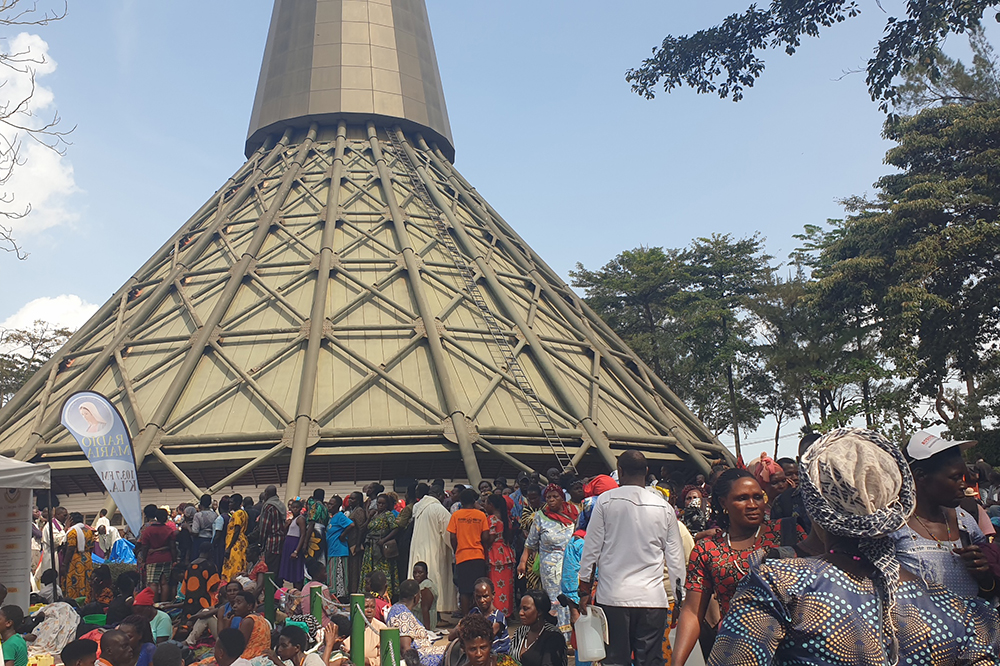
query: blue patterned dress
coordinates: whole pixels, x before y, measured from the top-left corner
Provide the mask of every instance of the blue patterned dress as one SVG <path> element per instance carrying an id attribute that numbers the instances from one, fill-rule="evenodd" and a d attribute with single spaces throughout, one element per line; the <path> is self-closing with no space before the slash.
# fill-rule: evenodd
<path id="1" fill-rule="evenodd" d="M 971 598 L 978 596 L 979 584 L 972 576 L 959 556 L 952 552 L 954 548 L 962 548 L 960 534 L 954 534 L 955 540 L 938 542 L 923 537 L 906 524 L 891 535 L 896 544 L 897 558 L 902 565 L 925 580 L 945 587 L 956 595 Z M 971 544 L 980 545 L 987 541 L 974 518 L 962 509 L 958 507 L 956 514 L 959 530 L 968 533 Z"/>
<path id="2" fill-rule="evenodd" d="M 557 598 L 561 591 L 563 563 L 565 550 L 576 528 L 574 524 L 565 525 L 546 516 L 542 510 L 534 512 L 533 521 L 525 544 L 527 548 L 537 552 L 540 559 L 539 571 L 542 587 L 548 595 L 556 612 L 559 628 L 566 636 L 571 631 L 569 609 L 559 604 Z"/>
<path id="3" fill-rule="evenodd" d="M 403 603 L 397 603 L 386 610 L 385 623 L 390 628 L 397 628 L 401 637 L 409 637 L 412 641 L 412 646 L 417 652 L 420 658 L 421 666 L 437 666 L 441 664 L 446 645 L 435 645 L 431 640 L 429 633 L 410 610 Z"/>
<path id="4" fill-rule="evenodd" d="M 888 642 L 882 628 L 880 602 L 870 579 L 849 574 L 822 559 L 769 560 L 752 569 L 741 582 L 721 627 L 707 666 L 821 666 L 872 666 L 888 663 Z M 901 582 L 896 593 L 896 622 L 900 665 L 997 664 L 1000 639 L 996 614 L 984 600 L 960 598 L 942 587 L 919 580 Z"/>

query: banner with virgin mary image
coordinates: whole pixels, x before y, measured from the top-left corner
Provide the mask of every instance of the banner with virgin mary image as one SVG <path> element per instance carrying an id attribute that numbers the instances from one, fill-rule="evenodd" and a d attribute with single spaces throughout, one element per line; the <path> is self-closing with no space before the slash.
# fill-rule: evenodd
<path id="1" fill-rule="evenodd" d="M 90 391 L 80 391 L 69 396 L 63 404 L 61 422 L 74 437 L 118 507 L 133 534 L 138 534 L 142 525 L 140 491 L 138 486 L 136 464 L 130 435 L 122 417 L 115 407 L 101 394 Z"/>

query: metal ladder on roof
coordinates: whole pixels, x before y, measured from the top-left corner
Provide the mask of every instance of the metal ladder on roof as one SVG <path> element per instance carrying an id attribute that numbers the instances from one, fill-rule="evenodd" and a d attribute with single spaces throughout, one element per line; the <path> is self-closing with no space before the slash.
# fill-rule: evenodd
<path id="1" fill-rule="evenodd" d="M 465 284 L 466 290 L 475 304 L 495 344 L 486 344 L 496 367 L 509 373 L 516 383 L 521 399 L 514 401 L 525 425 L 536 424 L 541 430 L 561 470 L 575 471 L 572 459 L 558 434 L 546 408 L 539 398 L 516 356 L 507 336 L 502 331 L 498 322 L 477 283 L 474 270 L 469 265 L 459 250 L 448 227 L 394 131 L 386 128 L 394 155 L 406 172 L 413 190 L 424 206 L 435 225 L 438 240 L 447 249 Z"/>

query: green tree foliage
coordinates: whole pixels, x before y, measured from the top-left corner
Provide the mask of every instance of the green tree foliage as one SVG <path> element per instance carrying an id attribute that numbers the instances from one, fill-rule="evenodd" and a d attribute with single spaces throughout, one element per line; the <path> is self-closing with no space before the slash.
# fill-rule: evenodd
<path id="1" fill-rule="evenodd" d="M 904 113 L 914 113 L 929 107 L 950 104 L 970 105 L 976 103 L 1000 100 L 1000 70 L 996 55 L 982 28 L 978 27 L 969 33 L 969 45 L 973 55 L 971 67 L 967 67 L 961 60 L 952 58 L 939 50 L 935 51 L 934 64 L 917 62 L 907 66 L 902 73 L 902 82 L 897 87 L 898 91 L 897 108 Z"/>
<path id="2" fill-rule="evenodd" d="M 887 153 L 886 162 L 901 171 L 878 180 L 875 200 L 854 199 L 846 203 L 853 214 L 821 251 L 817 274 L 817 307 L 844 311 L 852 308 L 860 324 L 877 330 L 877 347 L 891 359 L 899 376 L 913 376 L 916 392 L 933 401 L 935 413 L 953 434 L 983 436 L 983 418 L 996 416 L 997 376 L 1000 359 L 997 334 L 1000 321 L 1000 188 L 996 175 L 1000 172 L 1000 101 L 965 105 L 952 104 L 924 110 L 913 117 L 886 123 L 885 136 L 898 144 Z M 886 398 L 888 404 L 904 402 L 890 393 Z M 956 380 L 965 391 L 955 389 Z"/>
<path id="3" fill-rule="evenodd" d="M 780 47 L 790 55 L 795 53 L 804 37 L 818 37 L 821 32 L 860 14 L 862 8 L 853 0 L 773 0 L 765 9 L 752 4 L 746 11 L 730 15 L 716 26 L 678 37 L 668 35 L 643 63 L 625 74 L 634 92 L 652 99 L 659 84 L 666 92 L 685 85 L 701 93 L 714 93 L 738 102 L 764 70 L 763 51 Z M 908 65 L 919 63 L 933 74 L 939 67 L 939 45 L 950 33 L 964 34 L 979 27 L 984 14 L 1000 4 L 1000 0 L 907 0 L 905 17 L 888 16 L 884 33 L 867 65 L 867 82 L 871 96 L 885 111 L 896 103 L 899 93 L 893 81 Z"/>
<path id="4" fill-rule="evenodd" d="M 771 276 L 770 257 L 763 252 L 759 236 L 737 240 L 726 234 L 697 239 L 686 249 L 639 248 L 624 252 L 599 270 L 591 272 L 579 264 L 571 274 L 574 286 L 585 288 L 589 305 L 604 317 L 652 369 L 688 402 L 699 416 L 714 432 L 732 431 L 739 447 L 741 429 L 755 429 L 763 414 L 757 392 L 762 383 L 758 378 L 751 299 Z"/>
<path id="5" fill-rule="evenodd" d="M 32 327 L 23 329 L 0 329 L 0 386 L 0 408 L 4 405 L 17 391 L 68 339 L 72 332 L 65 328 L 56 327 L 43 321 L 35 321 Z"/>

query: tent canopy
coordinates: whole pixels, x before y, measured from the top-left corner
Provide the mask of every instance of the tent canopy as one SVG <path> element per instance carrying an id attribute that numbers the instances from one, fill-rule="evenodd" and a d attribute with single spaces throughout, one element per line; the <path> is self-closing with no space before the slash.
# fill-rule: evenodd
<path id="1" fill-rule="evenodd" d="M 6 457 L 0 456 L 0 488 L 15 488 L 46 489 L 50 488 L 50 469 L 47 465 L 35 464 L 19 461 Z"/>

